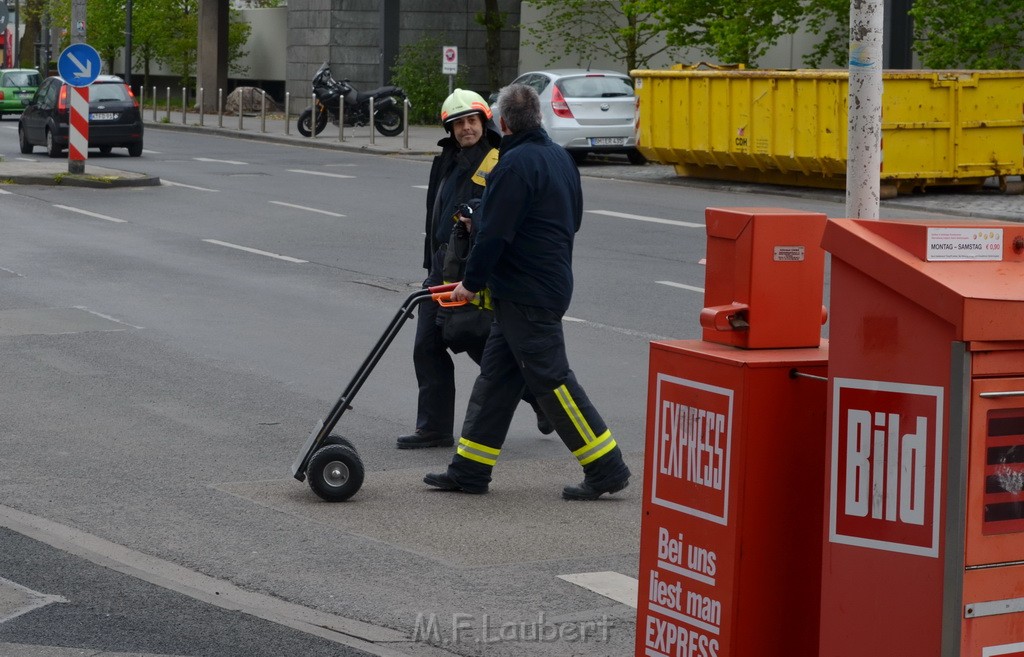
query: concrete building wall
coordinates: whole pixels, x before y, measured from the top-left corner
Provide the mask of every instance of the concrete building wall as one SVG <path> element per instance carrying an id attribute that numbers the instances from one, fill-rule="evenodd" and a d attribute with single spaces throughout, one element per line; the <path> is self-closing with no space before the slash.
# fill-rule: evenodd
<path id="1" fill-rule="evenodd" d="M 330 62 L 335 79 L 349 79 L 358 90 L 369 90 L 390 79 L 390 71 L 384 71 L 383 57 L 381 0 L 289 0 L 287 19 L 286 87 L 298 104 L 310 102 L 311 78 L 323 61 Z M 402 46 L 414 43 L 427 36 L 441 38 L 445 45 L 458 45 L 460 65 L 465 67 L 469 87 L 486 91 L 488 87 L 484 46 L 486 29 L 475 22 L 474 16 L 483 9 L 479 0 L 401 0 L 398 18 L 398 45 Z M 509 15 L 502 37 L 503 78 L 513 79 L 518 67 L 519 29 L 519 0 L 499 0 L 499 9 Z M 439 49 L 437 65 L 441 67 L 441 53 Z"/>

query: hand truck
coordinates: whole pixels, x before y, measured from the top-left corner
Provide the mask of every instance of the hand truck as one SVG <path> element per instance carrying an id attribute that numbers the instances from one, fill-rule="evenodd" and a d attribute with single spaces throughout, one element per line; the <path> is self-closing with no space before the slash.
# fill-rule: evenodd
<path id="1" fill-rule="evenodd" d="M 326 417 L 318 422 L 307 438 L 291 467 L 292 475 L 300 482 L 307 479 L 313 492 L 325 501 L 336 502 L 347 500 L 359 490 L 364 480 L 364 466 L 353 444 L 348 439 L 331 433 L 345 411 L 351 407 L 351 402 L 415 308 L 424 301 L 432 300 L 444 306 L 462 305 L 466 302 L 452 302 L 449 295 L 459 283 L 453 283 L 421 289 L 412 293 L 405 301 Z"/>

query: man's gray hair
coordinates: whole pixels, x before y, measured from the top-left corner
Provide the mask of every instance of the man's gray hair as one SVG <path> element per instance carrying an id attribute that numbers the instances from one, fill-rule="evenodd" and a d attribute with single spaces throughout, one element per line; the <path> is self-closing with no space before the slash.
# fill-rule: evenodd
<path id="1" fill-rule="evenodd" d="M 500 115 L 511 133 L 518 133 L 542 127 L 542 122 L 539 97 L 534 88 L 523 84 L 511 84 L 501 89 L 496 104 Z"/>

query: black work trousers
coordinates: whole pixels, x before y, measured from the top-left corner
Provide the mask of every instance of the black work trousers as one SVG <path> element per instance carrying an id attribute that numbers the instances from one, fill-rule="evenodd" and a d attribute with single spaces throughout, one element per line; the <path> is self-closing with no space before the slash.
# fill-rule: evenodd
<path id="1" fill-rule="evenodd" d="M 438 305 L 430 300 L 419 305 L 413 351 L 414 368 L 418 386 L 417 418 L 415 428 L 417 432 L 433 432 L 453 435 L 454 423 L 454 410 L 456 394 L 454 361 L 442 335 L 442 326 L 438 324 Z M 433 267 L 424 284 L 424 288 L 442 284 L 443 251 L 435 253 Z M 475 363 L 480 364 L 486 341 L 482 339 L 479 343 L 467 346 L 466 353 Z M 520 388 L 521 399 L 531 405 L 536 413 L 540 412 L 532 395 Z"/>
<path id="2" fill-rule="evenodd" d="M 449 468 L 449 474 L 462 485 L 469 487 L 486 486 L 505 440 L 519 398 L 525 385 L 553 424 L 563 442 L 583 467 L 588 481 L 599 485 L 604 481 L 618 481 L 629 473 L 610 431 L 578 382 L 568 363 L 562 327 L 562 313 L 549 309 L 494 299 L 495 321 L 485 347 L 479 375 L 474 385 L 457 451 Z"/>

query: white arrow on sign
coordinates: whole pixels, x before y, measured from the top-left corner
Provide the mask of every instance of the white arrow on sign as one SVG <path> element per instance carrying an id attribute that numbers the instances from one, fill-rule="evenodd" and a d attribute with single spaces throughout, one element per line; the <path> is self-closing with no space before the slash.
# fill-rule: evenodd
<path id="1" fill-rule="evenodd" d="M 72 61 L 74 65 L 78 68 L 78 71 L 73 74 L 76 79 L 87 79 L 92 77 L 91 68 L 92 70 L 92 60 L 87 61 L 86 65 L 83 65 L 72 53 L 68 52 L 67 55 L 68 59 Z"/>

